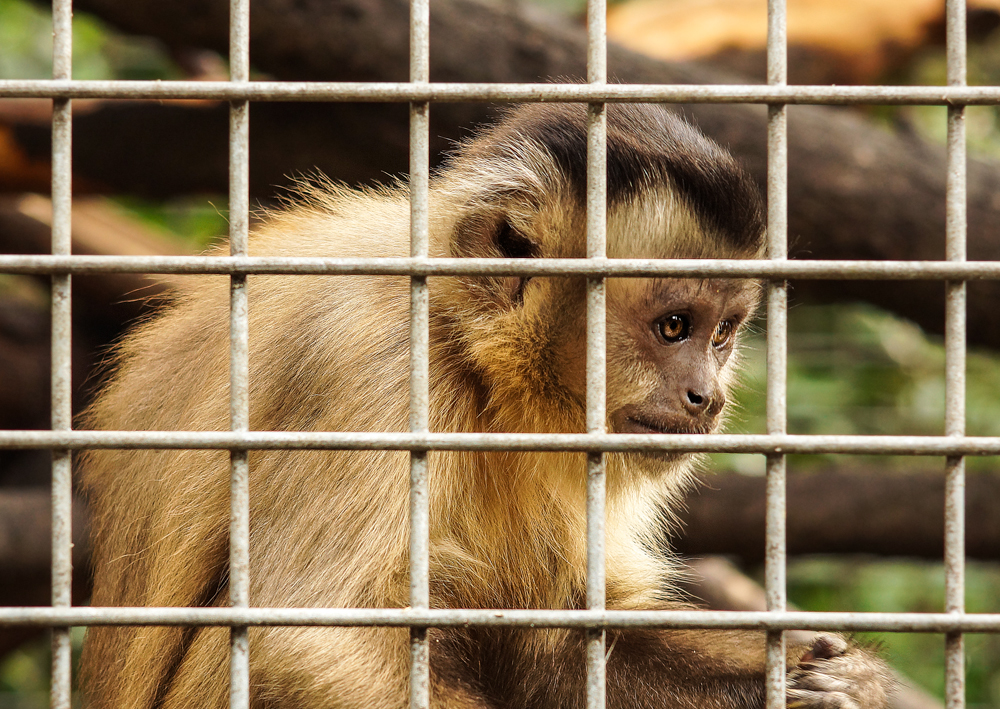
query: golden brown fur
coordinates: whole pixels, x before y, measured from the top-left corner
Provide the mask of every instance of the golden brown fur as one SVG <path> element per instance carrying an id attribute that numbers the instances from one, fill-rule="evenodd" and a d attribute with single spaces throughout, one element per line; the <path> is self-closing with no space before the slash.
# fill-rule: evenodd
<path id="1" fill-rule="evenodd" d="M 408 456 L 396 451 L 263 451 L 250 453 L 250 602 L 252 606 L 401 607 L 408 604 Z M 383 277 L 250 276 L 250 428 L 285 431 L 403 431 L 407 429 L 409 280 Z M 579 608 L 585 589 L 585 479 L 583 454 L 472 452 L 430 454 L 431 596 L 435 607 L 512 608 Z M 576 432 L 584 430 L 584 285 L 579 278 L 431 278 L 430 430 Z M 228 455 L 221 451 L 90 451 L 81 462 L 81 478 L 95 514 L 95 606 L 194 606 L 227 604 Z M 579 137 L 582 108 L 529 106 L 464 147 L 431 185 L 431 256 L 581 257 L 584 252 L 578 157 L 552 131 Z M 613 108 L 609 117 L 609 257 L 755 257 L 760 246 L 759 202 L 726 154 L 657 108 Z M 227 279 L 196 276 L 177 294 L 176 302 L 121 344 L 115 376 L 85 418 L 89 427 L 116 430 L 227 430 L 229 426 Z M 406 630 L 359 628 L 262 628 L 250 630 L 251 696 L 255 707 L 403 707 L 408 679 Z M 582 702 L 583 640 L 569 631 L 432 630 L 432 700 L 437 707 L 572 707 Z M 760 707 L 763 640 L 750 633 L 636 631 L 609 634 L 608 706 Z M 756 286 L 738 283 L 615 279 L 608 282 L 608 425 L 642 416 L 664 430 L 714 431 L 718 411 L 679 418 L 663 406 L 673 375 L 647 324 L 666 308 L 697 307 L 745 320 L 755 306 Z M 84 670 L 91 708 L 225 707 L 228 676 L 228 630 L 120 627 L 91 629 L 85 645 Z M 663 517 L 689 482 L 689 459 L 609 453 L 607 605 L 611 608 L 675 608 L 670 596 L 671 561 L 660 551 Z M 408 200 L 403 188 L 361 192 L 325 184 L 288 210 L 273 214 L 251 239 L 251 254 L 279 256 L 405 256 L 408 252 Z M 723 395 L 735 367 L 727 349 L 702 364 L 677 364 L 677 371 L 707 372 Z M 872 660 L 857 675 L 867 697 L 877 697 L 882 684 Z M 708 189 L 731 178 L 734 207 Z M 806 648 L 790 651 L 793 665 Z"/>

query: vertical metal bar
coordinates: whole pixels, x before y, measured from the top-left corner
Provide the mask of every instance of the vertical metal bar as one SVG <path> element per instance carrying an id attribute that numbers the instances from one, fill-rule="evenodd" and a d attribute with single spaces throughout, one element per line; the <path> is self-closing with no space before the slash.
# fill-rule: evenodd
<path id="1" fill-rule="evenodd" d="M 229 171 L 230 253 L 234 256 L 248 255 L 249 205 L 249 105 L 247 101 L 233 101 L 230 105 L 230 162 Z M 235 450 L 231 452 L 230 531 L 230 606 L 244 609 L 249 603 L 249 473 L 248 454 L 246 450 Z M 231 430 L 244 433 L 249 430 L 249 344 L 247 276 L 232 274 L 230 285 L 230 407 Z M 230 81 L 236 83 L 249 82 L 249 0 L 230 0 Z M 247 626 L 231 627 L 230 684 L 230 709 L 245 709 L 249 707 L 249 651 Z"/>
<path id="2" fill-rule="evenodd" d="M 946 392 L 945 433 L 949 436 L 965 435 L 966 307 L 966 283 L 948 281 L 946 285 L 946 322 L 945 326 Z M 966 139 L 964 106 L 948 106 L 948 121 L 946 196 L 946 260 L 960 262 L 966 260 Z M 949 457 L 946 461 L 945 517 L 945 535 L 946 611 L 950 613 L 964 613 L 964 560 L 965 466 L 963 457 Z M 947 82 L 949 86 L 964 86 L 966 82 L 966 6 L 964 0 L 946 0 Z M 964 636 L 960 633 L 948 633 L 946 637 L 945 678 L 945 701 L 947 709 L 960 709 L 965 706 Z"/>
<path id="3" fill-rule="evenodd" d="M 606 21 L 607 5 L 606 0 L 588 0 L 587 11 L 588 43 L 587 65 L 588 77 L 588 83 L 598 85 L 606 84 L 607 78 L 607 28 Z M 602 252 L 601 257 L 605 256 Z"/>
<path id="4" fill-rule="evenodd" d="M 72 323 L 71 278 L 70 274 L 56 274 L 51 279 L 51 430 L 69 430 L 72 426 Z M 52 607 L 69 607 L 72 602 L 72 453 L 68 450 L 52 450 Z M 53 255 L 70 255 L 72 250 L 72 120 L 70 99 L 54 99 L 52 123 L 52 197 L 53 213 L 51 250 Z M 52 669 L 50 703 L 53 709 L 70 709 L 72 672 L 70 628 L 52 629 Z M 53 79 L 68 79 L 72 77 L 72 0 L 53 0 Z"/>
<path id="5" fill-rule="evenodd" d="M 606 433 L 606 294 L 604 278 L 587 278 L 586 424 L 588 433 Z M 597 103 L 588 105 L 587 120 L 588 166 L 587 173 L 587 213 L 586 226 L 587 258 L 606 259 L 606 157 L 607 125 L 606 104 Z M 587 457 L 587 608 L 593 610 L 604 610 L 606 602 L 605 514 L 606 492 L 605 459 L 603 452 L 592 452 Z M 588 0 L 588 83 L 603 86 L 607 82 L 606 0 Z M 604 709 L 606 699 L 606 633 L 603 629 L 587 630 L 587 678 L 586 695 L 587 709 Z"/>
<path id="6" fill-rule="evenodd" d="M 429 529 L 428 456 L 426 451 L 413 451 L 410 456 L 410 606 L 416 609 L 429 609 Z M 411 277 L 410 339 L 410 409 L 409 424 L 411 432 L 427 432 L 429 428 L 429 301 L 426 277 Z M 410 197 L 411 257 L 427 257 L 429 252 L 428 192 L 429 188 L 429 104 L 424 102 L 410 104 Z M 429 83 L 429 0 L 412 0 L 410 24 L 410 81 L 415 84 Z M 430 705 L 430 670 L 428 632 L 426 627 L 412 627 L 410 633 L 411 660 L 410 669 L 410 709 L 427 709 Z"/>
<path id="7" fill-rule="evenodd" d="M 774 454 L 767 457 L 765 592 L 768 610 L 785 611 L 786 605 L 786 460 L 784 455 Z M 768 200 L 767 257 L 773 260 L 786 260 L 787 253 L 787 105 L 768 105 L 768 161 L 767 196 Z M 786 432 L 787 388 L 787 282 L 768 282 L 767 327 L 767 433 L 782 434 Z M 787 82 L 787 21 L 785 0 L 768 0 L 767 72 L 769 85 L 784 86 Z M 785 705 L 786 654 L 784 632 L 767 633 L 766 692 L 766 706 L 770 709 L 783 709 Z"/>
<path id="8" fill-rule="evenodd" d="M 587 278 L 586 422 L 588 433 L 606 433 L 606 294 L 604 278 Z M 592 451 L 587 457 L 587 608 L 594 610 L 604 610 L 606 597 L 605 522 L 606 480 L 604 453 Z M 588 109 L 587 258 L 602 259 L 606 257 L 606 108 L 604 104 L 592 104 Z M 605 704 L 605 630 L 587 630 L 587 709 L 602 709 Z"/>

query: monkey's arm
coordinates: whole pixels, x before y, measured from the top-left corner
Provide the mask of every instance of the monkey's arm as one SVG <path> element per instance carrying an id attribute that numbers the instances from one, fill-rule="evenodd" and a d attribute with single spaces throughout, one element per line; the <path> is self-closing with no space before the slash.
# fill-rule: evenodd
<path id="1" fill-rule="evenodd" d="M 607 633 L 607 706 L 611 709 L 759 709 L 764 706 L 764 635 L 758 632 L 690 630 L 677 631 L 627 630 Z M 508 707 L 583 707 L 585 700 L 585 641 L 579 632 L 481 629 L 432 631 L 432 663 L 438 706 L 450 708 L 451 691 L 474 686 L 483 696 L 484 706 Z M 885 665 L 875 656 L 835 635 L 823 634 L 807 645 L 791 646 L 788 651 L 788 706 L 800 709 L 883 709 L 892 683 Z"/>
<path id="2" fill-rule="evenodd" d="M 765 639 L 762 633 L 739 631 L 627 631 L 610 638 L 612 653 L 608 663 L 608 706 L 613 707 L 720 707 L 762 707 L 764 703 Z M 838 635 L 820 634 L 807 645 L 789 645 L 786 658 L 788 706 L 803 709 L 878 709 L 886 707 L 892 682 L 887 668 L 880 659 Z M 614 655 L 624 640 L 624 652 L 616 665 Z M 649 696 L 647 704 L 635 704 L 633 697 Z"/>

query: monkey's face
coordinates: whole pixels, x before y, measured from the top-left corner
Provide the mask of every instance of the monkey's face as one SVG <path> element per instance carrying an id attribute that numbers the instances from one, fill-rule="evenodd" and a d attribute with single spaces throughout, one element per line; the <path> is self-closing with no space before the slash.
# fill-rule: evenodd
<path id="1" fill-rule="evenodd" d="M 615 279 L 608 283 L 608 411 L 611 431 L 622 433 L 708 433 L 717 429 L 726 404 L 739 332 L 756 307 L 758 289 L 755 284 L 732 280 L 635 280 Z"/>
<path id="2" fill-rule="evenodd" d="M 760 285 L 751 281 L 727 280 L 617 278 L 607 280 L 607 404 L 609 431 L 624 433 L 709 433 L 719 428 L 734 367 L 739 332 L 756 307 Z M 457 279 L 451 284 L 461 290 L 451 298 L 468 348 L 466 355 L 479 373 L 494 402 L 520 414 L 516 426 L 525 430 L 582 430 L 585 409 L 586 285 L 581 278 L 501 276 Z M 585 222 L 580 205 L 556 191 L 549 201 L 517 199 L 492 212 L 478 212 L 458 224 L 452 246 L 452 255 L 513 258 L 583 257 Z M 743 249 L 726 242 L 667 189 L 651 189 L 609 211 L 607 252 L 610 258 L 754 258 L 756 249 Z"/>
<path id="3" fill-rule="evenodd" d="M 723 280 L 608 279 L 607 406 L 611 431 L 637 433 L 706 433 L 717 429 L 724 409 L 738 332 L 756 305 L 757 285 Z M 436 183 L 441 223 L 433 232 L 447 237 L 439 252 L 455 257 L 492 258 L 582 258 L 587 255 L 585 114 L 578 108 L 522 111 L 519 121 L 469 143 L 444 179 Z M 758 190 L 725 153 L 685 125 L 656 110 L 636 109 L 619 113 L 607 140 L 607 258 L 756 258 L 762 245 L 763 226 Z M 585 416 L 586 286 L 584 278 L 502 276 L 457 278 L 442 286 L 442 312 L 448 313 L 463 350 L 458 356 L 478 378 L 493 410 L 508 412 L 514 420 L 503 425 L 524 430 L 583 430 Z M 542 116 L 555 125 L 535 123 Z"/>

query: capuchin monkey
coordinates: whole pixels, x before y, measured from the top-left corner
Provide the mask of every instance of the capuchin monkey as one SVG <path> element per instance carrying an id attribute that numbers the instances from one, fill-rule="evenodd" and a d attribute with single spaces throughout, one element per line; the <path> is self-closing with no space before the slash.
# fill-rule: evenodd
<path id="1" fill-rule="evenodd" d="M 270 450 L 250 452 L 250 604 L 255 607 L 398 608 L 408 606 L 408 454 L 404 451 Z M 370 276 L 249 276 L 250 418 L 253 431 L 408 431 L 409 278 Z M 429 457 L 430 591 L 433 608 L 576 609 L 586 607 L 586 469 L 584 452 L 430 452 Z M 436 432 L 585 432 L 585 279 L 565 277 L 430 277 L 430 430 Z M 95 606 L 226 606 L 228 601 L 229 453 L 199 450 L 99 450 L 81 455 L 79 476 L 91 504 L 95 537 Z M 430 254 L 435 257 L 581 258 L 585 256 L 586 108 L 579 105 L 530 105 L 516 109 L 457 149 L 430 187 Z M 718 430 L 737 363 L 738 335 L 758 304 L 759 284 L 742 280 L 614 278 L 607 281 L 607 427 L 616 433 L 708 433 Z M 729 154 L 677 117 L 657 106 L 607 106 L 607 250 L 609 258 L 758 258 L 764 231 L 759 192 Z M 114 374 L 83 420 L 90 430 L 229 430 L 228 278 L 198 275 L 180 288 L 173 303 L 126 338 L 117 350 Z M 403 709 L 408 701 L 408 629 L 359 627 L 262 627 L 249 629 L 251 706 L 261 708 Z M 583 707 L 585 693 L 585 639 L 581 630 L 465 627 L 430 629 L 431 703 L 439 709 Z M 764 706 L 765 635 L 748 631 L 627 629 L 607 631 L 607 706 L 613 708 L 748 708 Z M 91 709 L 222 709 L 228 702 L 228 628 L 91 627 L 84 645 L 83 675 Z M 607 608 L 612 609 L 687 609 L 672 583 L 682 572 L 665 550 L 664 522 L 691 481 L 691 455 L 607 453 Z M 359 191 L 324 183 L 268 218 L 249 241 L 252 256 L 401 257 L 409 255 L 409 196 L 402 186 Z M 880 659 L 838 635 L 824 634 L 787 652 L 789 707 L 879 709 L 886 706 L 890 680 Z"/>

